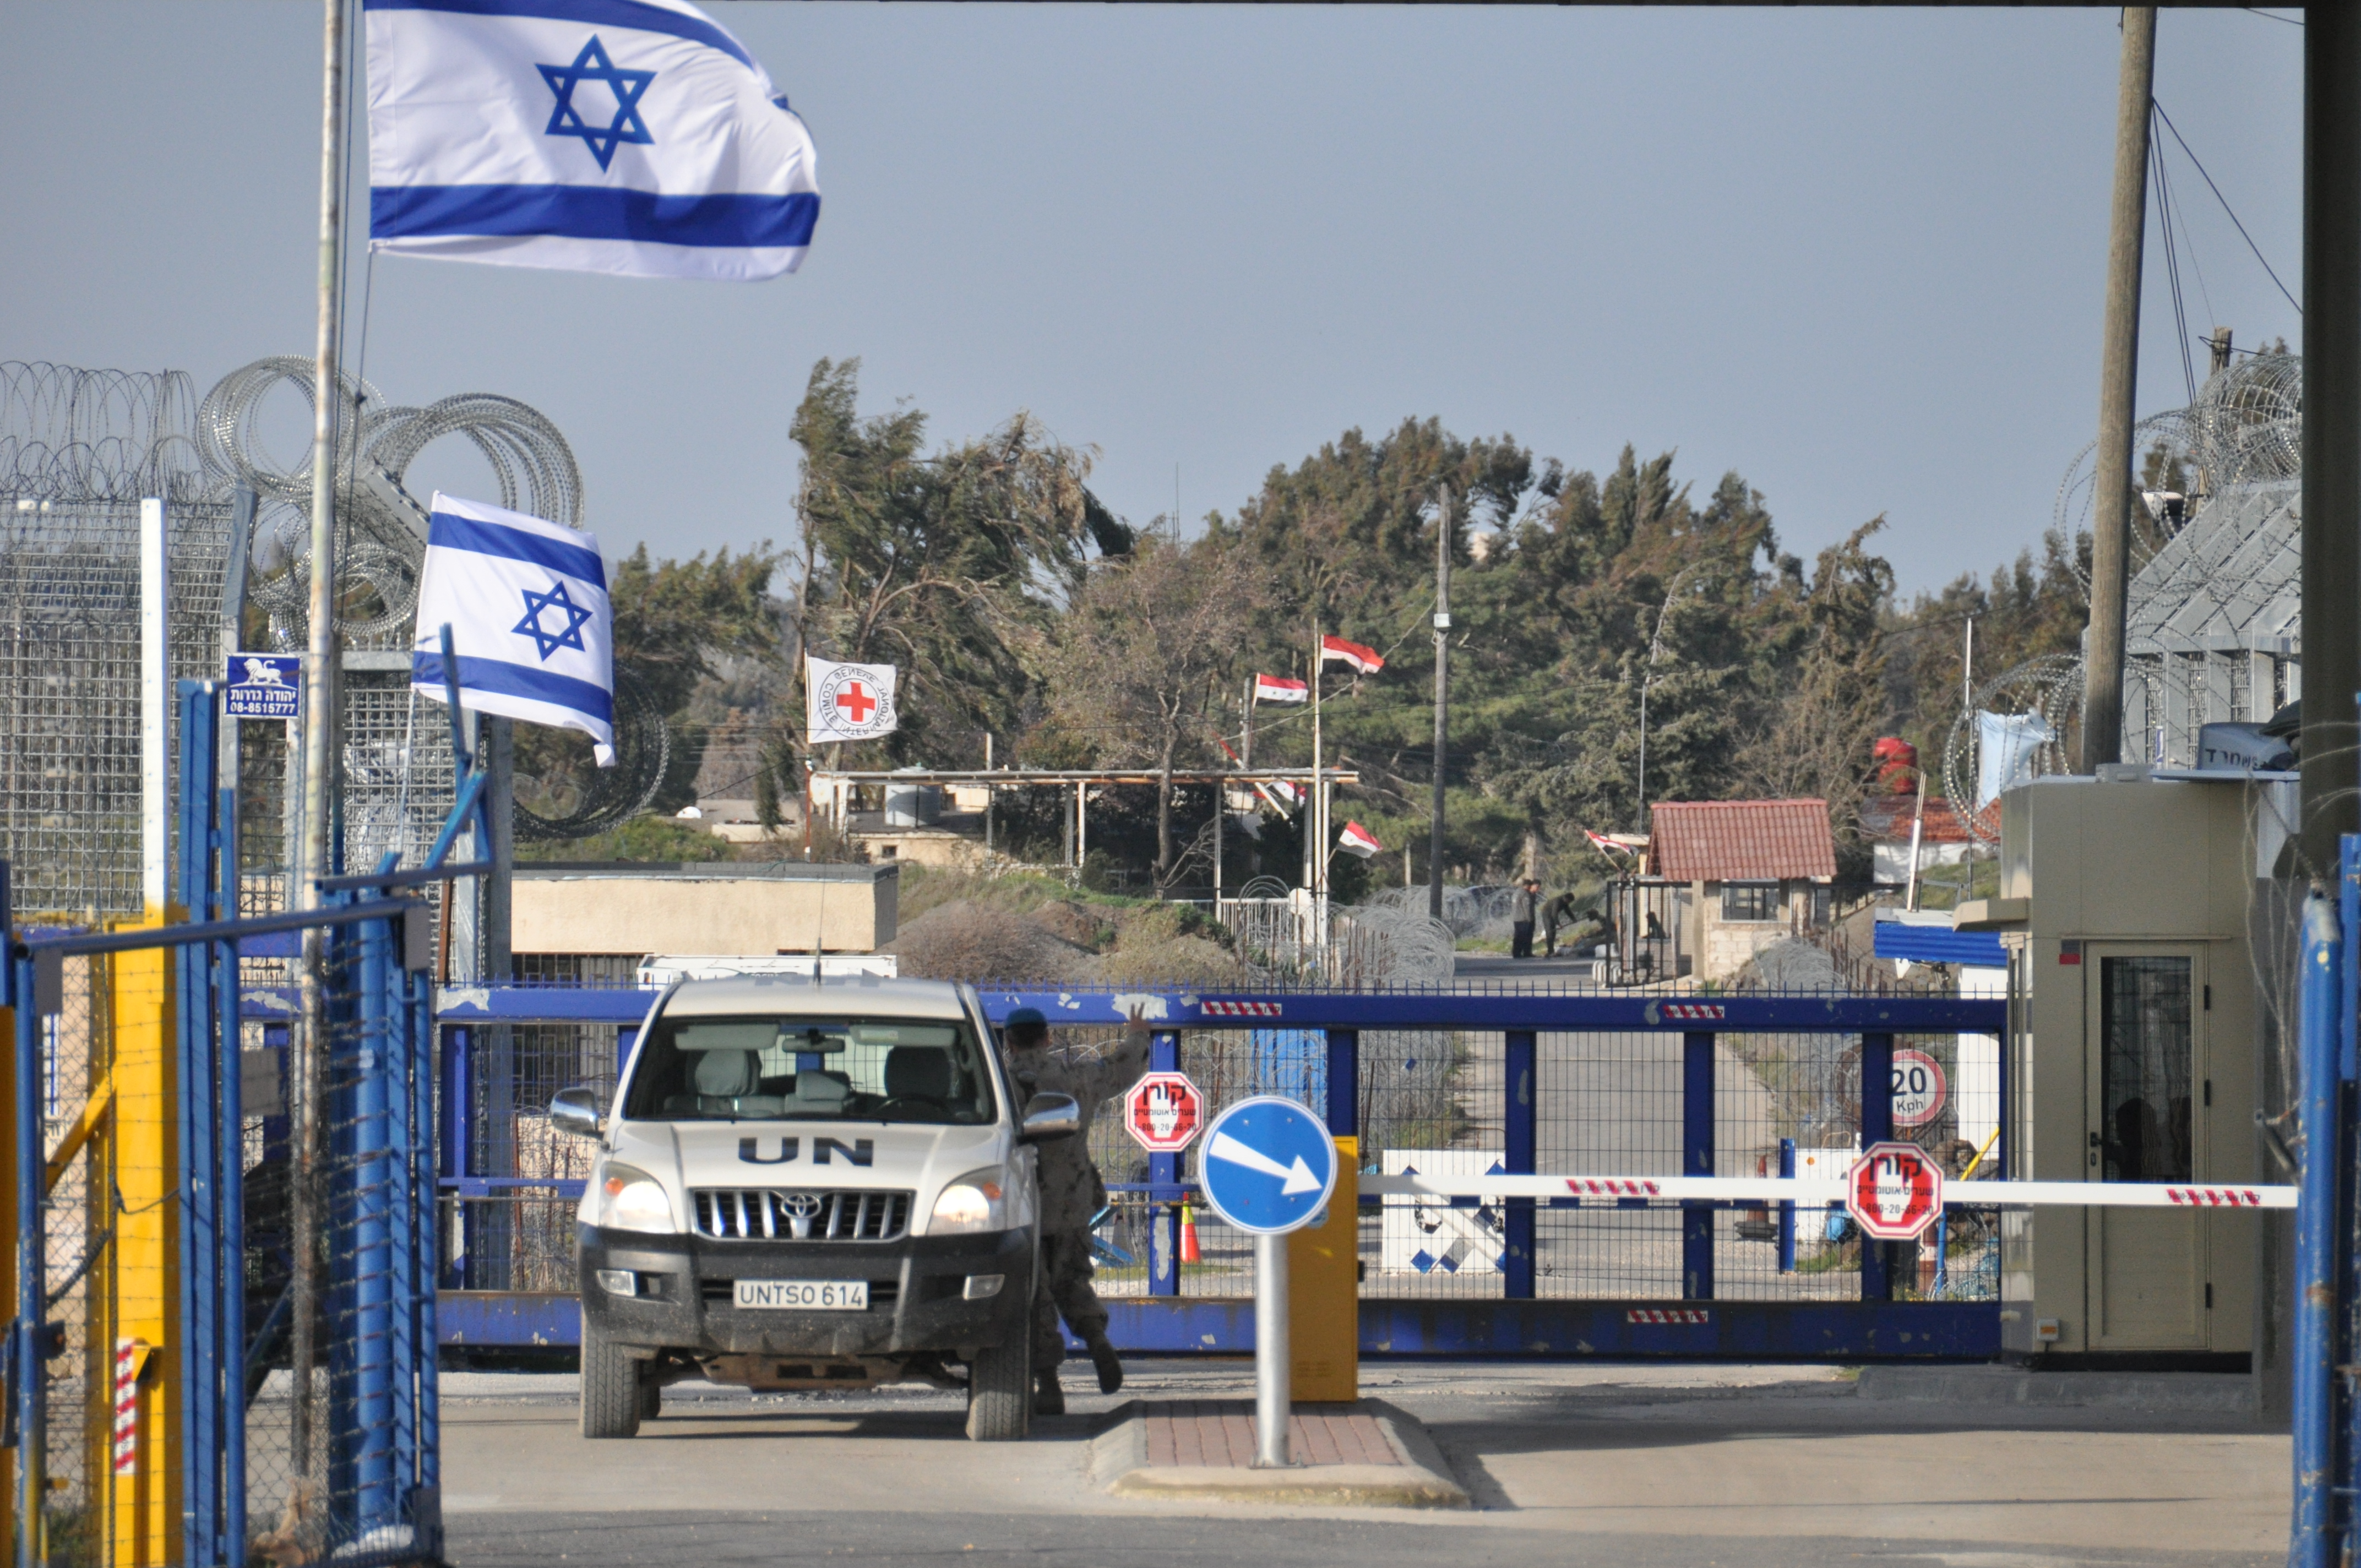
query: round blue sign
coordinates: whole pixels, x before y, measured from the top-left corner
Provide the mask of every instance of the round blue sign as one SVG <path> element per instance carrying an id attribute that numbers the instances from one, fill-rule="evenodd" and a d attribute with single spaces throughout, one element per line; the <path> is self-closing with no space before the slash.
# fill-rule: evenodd
<path id="1" fill-rule="evenodd" d="M 1219 1216 L 1235 1228 L 1255 1234 L 1282 1234 L 1302 1227 L 1326 1206 L 1337 1177 L 1337 1150 L 1321 1118 L 1293 1100 L 1259 1095 L 1230 1105 L 1208 1127 L 1198 1160 L 1199 1183 L 1206 1200 Z"/>

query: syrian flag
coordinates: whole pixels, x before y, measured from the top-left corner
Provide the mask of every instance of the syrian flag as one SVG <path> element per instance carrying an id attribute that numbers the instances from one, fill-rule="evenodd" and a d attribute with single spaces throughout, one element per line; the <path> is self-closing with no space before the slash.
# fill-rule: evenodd
<path id="1" fill-rule="evenodd" d="M 1614 839 L 1587 829 L 1583 829 L 1584 835 L 1594 848 L 1605 853 L 1629 855 L 1636 852 L 1634 846 L 1620 842 Z"/>
<path id="2" fill-rule="evenodd" d="M 1334 636 L 1323 635 L 1321 641 L 1321 657 L 1323 662 L 1340 661 L 1349 665 L 1359 674 L 1373 674 L 1384 668 L 1384 660 L 1374 649 Z"/>
<path id="3" fill-rule="evenodd" d="M 1302 704 L 1309 700 L 1309 686 L 1307 682 L 1257 673 L 1254 692 L 1255 700 L 1258 703 L 1287 704 Z"/>
<path id="4" fill-rule="evenodd" d="M 1340 836 L 1336 849 L 1362 859 L 1367 859 L 1382 852 L 1384 846 L 1370 831 L 1356 821 L 1348 820 Z"/>
<path id="5" fill-rule="evenodd" d="M 1254 788 L 1283 814 L 1301 807 L 1304 798 L 1301 787 L 1285 779 L 1267 782 L 1257 782 Z"/>

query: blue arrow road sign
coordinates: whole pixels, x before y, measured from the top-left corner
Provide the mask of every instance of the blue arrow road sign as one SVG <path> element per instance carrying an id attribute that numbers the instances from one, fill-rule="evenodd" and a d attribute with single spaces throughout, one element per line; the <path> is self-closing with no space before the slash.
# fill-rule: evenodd
<path id="1" fill-rule="evenodd" d="M 1325 1207 L 1337 1176 L 1336 1150 L 1327 1128 L 1319 1117 L 1297 1102 L 1275 1096 L 1257 1096 L 1230 1105 L 1210 1124 L 1199 1158 L 1199 1180 L 1205 1198 L 1220 1217 L 1237 1229 L 1256 1234 L 1277 1234 L 1301 1228 Z"/>

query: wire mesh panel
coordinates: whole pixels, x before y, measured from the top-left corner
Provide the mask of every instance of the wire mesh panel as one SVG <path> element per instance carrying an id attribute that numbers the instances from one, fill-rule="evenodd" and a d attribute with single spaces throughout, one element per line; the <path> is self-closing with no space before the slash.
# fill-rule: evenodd
<path id="1" fill-rule="evenodd" d="M 16 906 L 75 918 L 140 913 L 139 853 L 139 502 L 38 499 L 0 492 L 0 852 L 14 867 Z M 170 659 L 174 677 L 197 678 L 218 673 L 221 592 L 232 508 L 225 499 L 168 507 Z"/>
<path id="2" fill-rule="evenodd" d="M 40 1020 L 42 1124 L 45 1163 L 57 1173 L 47 1188 L 45 1286 L 50 1321 L 63 1324 L 63 1349 L 47 1362 L 45 1470 L 51 1489 L 46 1517 L 53 1562 L 95 1562 L 104 1546 L 103 1429 L 93 1423 L 99 1398 L 111 1376 L 104 1300 L 92 1275 L 112 1236 L 111 1176 L 106 1143 L 90 1141 L 92 1096 L 108 1080 L 107 970 L 97 960 L 77 958 L 61 962 L 59 1011 Z"/>
<path id="3" fill-rule="evenodd" d="M 392 922 L 368 922 L 340 929 L 326 975 L 328 1030 L 313 1084 L 295 1083 L 295 1116 L 280 1163 L 269 1155 L 247 1172 L 244 1258 L 253 1353 L 247 1357 L 247 1508 L 258 1553 L 284 1562 L 392 1563 L 416 1560 L 439 1536 L 434 1392 L 433 1085 L 426 977 L 401 970 Z M 307 1140 L 302 1109 L 312 1095 L 316 1132 Z"/>
<path id="4" fill-rule="evenodd" d="M 615 1098 L 623 1031 L 613 1024 L 543 1022 L 454 1031 L 446 1049 L 465 1049 L 467 1173 L 478 1180 L 445 1203 L 445 1277 L 467 1288 L 570 1292 L 577 1286 L 576 1216 L 580 1182 L 588 1179 L 595 1150 L 587 1142 L 555 1132 L 546 1117 L 549 1099 L 561 1089 L 591 1087 L 605 1104 Z M 513 978 L 522 984 L 625 988 L 636 985 L 639 954 L 533 954 L 513 959 Z"/>
<path id="5" fill-rule="evenodd" d="M 1536 1164 L 1543 1172 L 1606 1175 L 1671 1175 L 1682 1172 L 1684 1129 L 1682 1036 L 1675 1033 L 1541 1034 L 1536 1040 Z M 1542 1207 L 1536 1216 L 1536 1294 L 1546 1297 L 1631 1299 L 1680 1298 L 1682 1215 L 1675 1209 L 1626 1209 L 1587 1204 L 1580 1208 Z"/>

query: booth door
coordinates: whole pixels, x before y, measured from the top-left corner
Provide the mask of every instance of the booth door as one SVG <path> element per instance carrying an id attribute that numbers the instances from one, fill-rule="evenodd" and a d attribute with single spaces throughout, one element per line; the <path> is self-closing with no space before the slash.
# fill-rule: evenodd
<path id="1" fill-rule="evenodd" d="M 2209 1179 L 2201 1152 L 2206 1147 L 2205 954 L 2198 946 L 2090 943 L 2083 948 L 2087 1085 L 2086 1177 L 2108 1182 L 2190 1182 Z M 2088 1346 L 2097 1352 L 2205 1349 L 2207 1216 L 2169 1209 L 2093 1207 L 2086 1211 Z"/>

